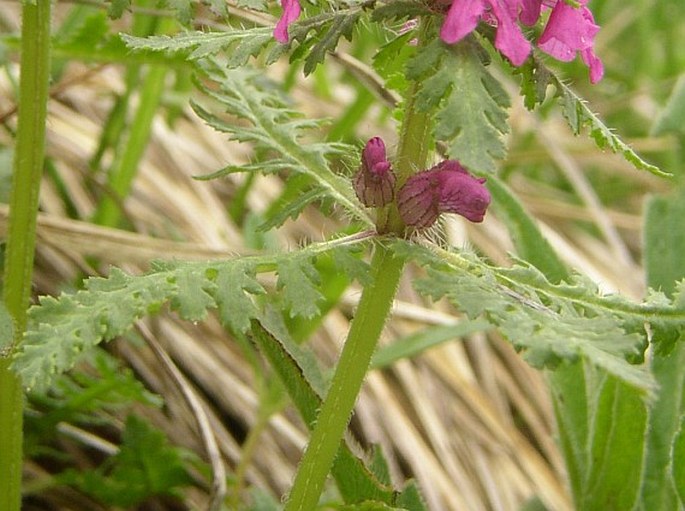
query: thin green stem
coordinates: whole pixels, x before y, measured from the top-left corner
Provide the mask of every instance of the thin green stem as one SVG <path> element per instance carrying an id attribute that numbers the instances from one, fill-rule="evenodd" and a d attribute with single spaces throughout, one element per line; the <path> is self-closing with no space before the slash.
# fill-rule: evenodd
<path id="1" fill-rule="evenodd" d="M 291 492 L 285 507 L 285 511 L 311 511 L 315 508 L 339 446 L 378 340 L 393 301 L 405 259 L 393 255 L 392 251 L 381 245 L 376 245 L 371 267 L 373 283 L 365 288 L 328 392 L 318 416 L 316 425 L 299 467 Z"/>
<path id="2" fill-rule="evenodd" d="M 44 163 L 45 137 L 50 61 L 50 0 L 37 0 L 35 4 L 24 4 L 22 12 L 22 45 L 17 134 L 16 140 L 4 276 L 3 300 L 14 322 L 14 335 L 12 348 L 3 353 L 4 357 L 0 358 L 0 510 L 13 511 L 20 509 L 21 493 L 23 406 L 23 394 L 20 380 L 10 369 L 11 356 L 24 333 L 27 322 L 27 310 L 30 298 L 36 235 L 36 222 L 40 182 Z"/>

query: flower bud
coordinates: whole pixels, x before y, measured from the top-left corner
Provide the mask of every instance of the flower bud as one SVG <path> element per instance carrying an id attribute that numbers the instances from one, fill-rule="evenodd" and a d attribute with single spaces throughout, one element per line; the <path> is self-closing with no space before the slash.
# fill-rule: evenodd
<path id="1" fill-rule="evenodd" d="M 362 160 L 360 168 L 354 178 L 353 187 L 360 201 L 367 207 L 383 207 L 392 201 L 394 196 L 395 176 L 390 163 L 386 158 L 386 151 L 384 141 L 379 137 L 374 137 L 368 141 L 362 152 Z"/>
<path id="2" fill-rule="evenodd" d="M 398 194 L 398 208 L 400 216 L 406 225 L 419 229 L 431 226 L 441 213 L 458 213 L 473 222 L 482 222 L 487 208 L 491 201 L 490 193 L 484 185 L 486 179 L 473 177 L 456 160 L 446 160 L 428 170 L 416 174 L 409 178 Z"/>

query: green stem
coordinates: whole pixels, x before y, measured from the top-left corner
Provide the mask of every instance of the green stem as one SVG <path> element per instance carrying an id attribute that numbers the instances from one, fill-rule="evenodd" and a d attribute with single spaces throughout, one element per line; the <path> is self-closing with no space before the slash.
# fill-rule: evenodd
<path id="1" fill-rule="evenodd" d="M 302 459 L 288 500 L 285 506 L 285 511 L 311 511 L 315 508 L 339 446 L 378 340 L 393 301 L 405 259 L 393 255 L 391 250 L 379 244 L 377 244 L 371 265 L 373 283 L 365 288 L 328 392 L 318 416 L 316 425 Z"/>
<path id="2" fill-rule="evenodd" d="M 50 0 L 37 0 L 35 4 L 24 3 L 22 14 L 22 46 L 17 135 L 16 141 L 4 277 L 3 299 L 14 323 L 14 334 L 12 347 L 0 360 L 0 509 L 4 511 L 20 510 L 21 495 L 23 394 L 20 380 L 10 369 L 11 356 L 25 330 L 27 322 L 27 310 L 30 298 L 36 235 L 36 222 L 40 184 L 44 161 L 45 137 L 50 61 Z"/>

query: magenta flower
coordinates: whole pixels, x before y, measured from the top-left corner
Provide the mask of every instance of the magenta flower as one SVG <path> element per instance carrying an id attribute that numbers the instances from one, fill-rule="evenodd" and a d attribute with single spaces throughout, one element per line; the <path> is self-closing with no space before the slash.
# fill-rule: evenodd
<path id="1" fill-rule="evenodd" d="M 397 203 L 400 216 L 406 225 L 419 229 L 426 228 L 432 225 L 441 213 L 455 213 L 463 216 L 473 222 L 482 222 L 487 208 L 491 201 L 490 193 L 484 185 L 486 179 L 474 177 L 455 160 L 446 160 L 426 171 L 420 172 L 410 177 L 398 193 Z"/>
<path id="2" fill-rule="evenodd" d="M 495 41 L 495 47 L 515 65 L 520 66 L 530 54 L 531 46 L 516 23 L 520 0 L 453 0 L 440 31 L 440 38 L 449 45 L 458 42 L 475 29 L 480 19 L 492 20 L 497 26 Z"/>
<path id="3" fill-rule="evenodd" d="M 580 0 L 580 6 L 575 8 L 567 4 L 562 0 L 558 0 L 551 13 L 547 24 L 538 42 L 538 46 L 545 52 L 561 61 L 568 62 L 573 60 L 580 51 L 581 57 L 590 70 L 590 80 L 593 84 L 598 82 L 603 76 L 604 71 L 602 62 L 594 53 L 593 48 L 595 36 L 600 27 L 595 24 L 593 15 L 587 6 L 587 0 Z"/>
<path id="4" fill-rule="evenodd" d="M 522 65 L 531 52 L 531 44 L 524 36 L 517 22 L 530 26 L 535 25 L 539 19 L 543 5 L 553 8 L 546 26 L 538 42 L 539 48 L 559 60 L 567 62 L 573 60 L 578 52 L 590 71 L 590 82 L 597 83 L 602 77 L 604 72 L 602 62 L 593 51 L 594 37 L 599 29 L 587 5 L 588 0 L 579 0 L 580 5 L 577 9 L 569 5 L 563 0 L 453 0 L 440 30 L 440 39 L 449 44 L 456 43 L 473 31 L 481 19 L 496 26 L 495 47 L 516 66 Z"/>
<path id="5" fill-rule="evenodd" d="M 276 25 L 274 31 L 274 38 L 279 42 L 284 44 L 289 41 L 288 28 L 299 16 L 301 12 L 301 8 L 298 0 L 281 0 L 281 4 L 283 9 L 283 13 Z"/>
<path id="6" fill-rule="evenodd" d="M 367 207 L 383 207 L 392 201 L 394 196 L 395 176 L 390 163 L 387 159 L 385 145 L 381 137 L 374 137 L 369 140 L 362 151 L 361 166 L 354 178 L 353 187 L 360 201 Z"/>

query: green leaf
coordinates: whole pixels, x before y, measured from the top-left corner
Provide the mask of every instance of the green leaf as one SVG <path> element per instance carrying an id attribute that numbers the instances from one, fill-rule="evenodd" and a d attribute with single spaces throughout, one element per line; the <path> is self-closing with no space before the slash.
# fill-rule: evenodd
<path id="1" fill-rule="evenodd" d="M 544 103 L 548 87 L 552 78 L 551 73 L 548 68 L 543 65 L 541 61 L 535 58 L 528 58 L 520 67 L 516 68 L 515 73 L 521 75 L 521 94 L 524 99 L 524 105 L 529 110 L 534 109 L 536 105 Z"/>
<path id="2" fill-rule="evenodd" d="M 656 352 L 652 359 L 652 370 L 659 385 L 659 390 L 650 414 L 644 478 L 639 509 L 646 511 L 653 509 L 678 509 L 678 493 L 670 472 L 685 459 L 672 458 L 672 449 L 685 407 L 683 387 L 685 383 L 685 345 L 682 341 L 682 332 L 673 338 L 661 340 L 661 345 L 667 347 Z M 669 196 L 651 198 L 647 205 L 644 228 L 645 265 L 648 285 L 672 296 L 677 290 L 676 283 L 685 277 L 685 264 L 682 256 L 685 249 L 685 236 L 683 232 L 685 213 L 685 189 L 681 187 Z M 679 342 L 673 347 L 675 340 Z"/>
<path id="3" fill-rule="evenodd" d="M 129 276 L 114 268 L 107 279 L 97 278 L 88 280 L 85 289 L 72 295 L 63 294 L 57 299 L 50 297 L 41 297 L 38 306 L 33 306 L 29 312 L 29 326 L 14 365 L 16 371 L 22 376 L 23 384 L 30 389 L 39 390 L 48 386 L 54 376 L 72 368 L 80 354 L 103 340 L 109 340 L 125 332 L 135 321 L 151 311 L 158 308 L 176 292 L 176 287 L 164 273 L 155 273 L 137 278 Z"/>
<path id="4" fill-rule="evenodd" d="M 663 177 L 671 176 L 671 174 L 664 172 L 657 167 L 641 159 L 632 149 L 607 127 L 579 96 L 554 75 L 550 74 L 550 81 L 556 87 L 558 99 L 562 106 L 564 115 L 574 135 L 578 135 L 584 127 L 588 127 L 590 135 L 599 149 L 608 149 L 615 153 L 620 155 L 637 169 L 647 171 L 655 175 Z"/>
<path id="5" fill-rule="evenodd" d="M 164 434 L 150 426 L 140 418 L 132 415 L 127 418 L 120 451 L 99 468 L 81 473 L 72 470 L 62 476 L 63 480 L 75 486 L 84 492 L 110 505 L 124 507 L 134 506 L 153 496 L 160 495 L 177 495 L 178 489 L 192 483 L 192 479 L 185 470 L 181 451 L 169 444 Z"/>
<path id="6" fill-rule="evenodd" d="M 242 167 L 246 171 L 252 171 L 262 164 L 267 172 L 290 171 L 307 175 L 326 196 L 343 207 L 367 225 L 372 225 L 368 215 L 355 196 L 350 181 L 334 173 L 331 169 L 329 158 L 358 154 L 357 150 L 344 144 L 315 142 L 311 140 L 312 132 L 321 128 L 323 121 L 303 119 L 300 114 L 290 109 L 282 97 L 275 93 L 273 85 L 255 72 L 243 70 L 228 71 L 208 62 L 204 69 L 205 75 L 220 86 L 219 92 L 203 87 L 205 93 L 220 103 L 229 113 L 247 121 L 247 125 L 243 123 L 229 122 L 211 113 L 198 105 L 193 105 L 196 113 L 215 129 L 230 134 L 233 140 L 253 143 L 260 153 L 273 155 L 263 163 L 255 163 Z M 241 167 L 230 167 L 227 172 L 234 172 Z"/>
<path id="7" fill-rule="evenodd" d="M 248 264 L 238 264 L 233 266 L 225 266 L 218 269 L 215 281 L 216 285 L 215 295 L 219 305 L 219 313 L 223 323 L 229 326 L 235 332 L 245 333 L 250 328 L 250 319 L 258 317 L 259 312 L 249 295 L 259 295 L 266 292 L 256 279 L 254 269 Z"/>
<path id="8" fill-rule="evenodd" d="M 571 363 L 582 359 L 605 370 L 627 384 L 649 395 L 654 389 L 654 382 L 650 373 L 643 367 L 632 365 L 625 359 L 640 360 L 645 346 L 645 334 L 640 332 L 641 324 L 655 312 L 651 306 L 641 306 L 616 296 L 604 297 L 588 282 L 576 277 L 567 283 L 552 285 L 534 267 L 518 266 L 508 269 L 491 267 L 473 256 L 437 250 L 433 254 L 426 249 L 410 246 L 408 254 L 419 259 L 429 275 L 415 285 L 419 291 L 436 299 L 444 296 L 472 318 L 482 316 L 498 328 L 516 349 L 524 352 L 524 357 L 535 367 L 556 367 L 562 362 Z"/>
<path id="9" fill-rule="evenodd" d="M 225 32 L 206 32 L 192 31 L 170 36 L 163 35 L 143 37 L 137 37 L 122 33 L 120 36 L 128 48 L 137 51 L 147 51 L 171 53 L 180 53 L 186 56 L 189 60 L 194 61 L 221 53 L 228 56 L 226 63 L 229 67 L 240 67 L 245 65 L 250 56 L 257 56 L 269 45 L 275 43 L 273 36 L 273 29 L 268 27 L 260 27 L 242 30 L 232 30 Z"/>
<path id="10" fill-rule="evenodd" d="M 593 410 L 590 433 L 591 444 L 581 493 L 575 495 L 578 508 L 590 511 L 621 511 L 634 508 L 641 484 L 643 469 L 643 459 L 647 426 L 647 407 L 641 395 L 632 388 L 613 377 L 602 374 L 595 383 L 600 390 L 598 399 Z"/>
<path id="11" fill-rule="evenodd" d="M 362 237 L 353 236 L 328 242 L 311 245 L 296 252 L 221 261 L 199 262 L 156 262 L 148 274 L 132 277 L 114 268 L 108 278 L 93 278 L 86 280 L 84 289 L 72 294 L 62 294 L 58 298 L 40 297 L 39 304 L 29 309 L 29 324 L 24 340 L 12 364 L 28 389 L 39 390 L 47 388 L 56 376 L 72 368 L 83 352 L 103 341 L 108 341 L 128 331 L 135 321 L 146 315 L 158 312 L 164 303 L 169 303 L 184 316 L 193 320 L 203 316 L 202 307 L 218 307 L 223 321 L 239 332 L 244 332 L 250 319 L 259 316 L 260 312 L 248 296 L 265 292 L 254 275 L 260 272 L 271 272 L 277 269 L 289 273 L 279 279 L 279 284 L 291 308 L 291 314 L 316 314 L 319 294 L 314 284 L 319 278 L 310 259 L 317 254 L 364 241 Z M 300 290 L 288 289 L 292 284 Z"/>
<path id="12" fill-rule="evenodd" d="M 493 173 L 496 169 L 495 160 L 504 158 L 506 151 L 502 136 L 508 132 L 507 113 L 509 98 L 497 80 L 490 75 L 481 57 L 482 48 L 470 37 L 455 45 L 449 46 L 437 38 L 418 52 L 408 65 L 407 76 L 422 83 L 416 98 L 418 108 L 424 111 L 437 110 L 434 134 L 437 140 L 446 142 L 449 157 L 457 159 L 471 170 Z"/>
<path id="13" fill-rule="evenodd" d="M 291 317 L 300 316 L 308 319 L 316 316 L 319 312 L 318 303 L 322 301 L 323 297 L 319 291 L 318 273 L 310 260 L 306 259 L 287 259 L 278 263 L 278 288 L 284 288 L 284 295 Z"/>
<path id="14" fill-rule="evenodd" d="M 351 40 L 353 31 L 361 15 L 361 10 L 341 10 L 333 13 L 326 13 L 306 18 L 291 25 L 288 29 L 290 40 L 286 46 L 290 48 L 296 40 L 299 45 L 291 57 L 291 61 L 304 57 L 304 71 L 305 75 L 311 74 L 319 64 L 323 62 L 327 53 L 335 50 L 341 37 Z"/>
<path id="15" fill-rule="evenodd" d="M 182 318 L 191 321 L 199 321 L 205 319 L 207 313 L 207 309 L 215 307 L 216 303 L 213 297 L 216 292 L 217 285 L 206 278 L 204 268 L 198 268 L 187 272 L 181 272 L 175 278 L 175 283 L 177 287 L 177 294 L 172 298 L 171 303 L 172 308 L 178 311 Z"/>

